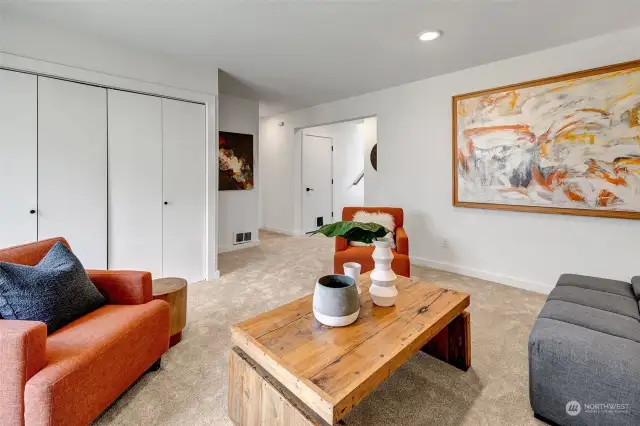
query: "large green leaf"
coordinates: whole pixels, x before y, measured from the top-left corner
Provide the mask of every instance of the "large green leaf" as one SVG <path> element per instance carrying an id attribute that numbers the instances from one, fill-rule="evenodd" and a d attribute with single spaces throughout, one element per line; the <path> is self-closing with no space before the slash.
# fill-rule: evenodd
<path id="1" fill-rule="evenodd" d="M 390 231 L 381 225 L 374 223 L 366 223 L 351 221 L 341 221 L 325 225 L 316 230 L 306 233 L 312 235 L 319 233 L 329 237 L 334 237 L 339 236 L 343 237 L 349 241 L 355 241 L 370 244 L 376 239 L 381 238 L 388 234 Z"/>

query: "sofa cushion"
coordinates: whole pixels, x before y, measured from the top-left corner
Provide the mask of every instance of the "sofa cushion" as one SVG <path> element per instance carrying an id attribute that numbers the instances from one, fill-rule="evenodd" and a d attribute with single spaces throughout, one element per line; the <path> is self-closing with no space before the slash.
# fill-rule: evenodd
<path id="1" fill-rule="evenodd" d="M 635 298 L 635 295 L 629 282 L 607 279 L 575 274 L 563 274 L 558 278 L 557 286 L 571 286 L 589 289 L 628 297 Z"/>
<path id="2" fill-rule="evenodd" d="M 631 279 L 631 282 L 632 286 L 636 299 L 640 300 L 640 276 L 636 276 Z"/>
<path id="3" fill-rule="evenodd" d="M 560 321 L 540 317 L 535 323 L 529 338 L 529 379 L 530 401 L 534 413 L 546 419 L 549 423 L 568 426 L 640 425 L 640 387 L 637 382 L 640 375 L 640 343 Z M 588 410 L 582 405 L 582 412 L 577 416 L 567 415 L 566 406 L 568 401 L 577 401 L 581 403 L 604 403 L 609 402 L 628 404 L 627 409 L 609 413 L 604 409 Z"/>
<path id="4" fill-rule="evenodd" d="M 633 318 L 640 321 L 640 314 L 637 301 L 633 298 L 619 295 L 585 288 L 570 286 L 556 286 L 550 293 L 547 300 L 560 300 L 620 314 Z"/>
<path id="5" fill-rule="evenodd" d="M 640 343 L 640 321 L 627 316 L 591 307 L 560 300 L 550 300 L 544 306 L 539 314 L 539 318 L 545 318 L 557 320 L 584 327 L 592 330 L 635 341 Z"/>
<path id="6" fill-rule="evenodd" d="M 12 263 L 0 262 L 0 313 L 4 319 L 39 321 L 46 323 L 48 333 L 52 333 L 65 325 L 105 304 L 105 299 L 89 278 L 83 266 L 70 249 L 61 242 L 56 242 L 46 255 L 34 266 L 30 266 Z"/>
<path id="7" fill-rule="evenodd" d="M 163 301 L 156 300 L 140 305 L 106 305 L 64 327 L 48 337 L 46 353 L 48 364 L 28 381 L 25 388 L 25 424 L 62 424 L 71 426 L 88 424 L 106 408 L 141 375 L 168 349 L 170 312 L 169 305 Z"/>

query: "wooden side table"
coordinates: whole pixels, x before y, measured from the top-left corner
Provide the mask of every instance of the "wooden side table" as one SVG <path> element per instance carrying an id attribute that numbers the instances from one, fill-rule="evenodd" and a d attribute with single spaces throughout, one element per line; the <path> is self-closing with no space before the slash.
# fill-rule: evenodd
<path id="1" fill-rule="evenodd" d="M 181 341 L 182 335 L 182 331 L 186 324 L 187 294 L 187 281 L 181 278 L 169 277 L 168 278 L 154 279 L 152 283 L 153 299 L 165 300 L 171 307 L 170 348 Z"/>

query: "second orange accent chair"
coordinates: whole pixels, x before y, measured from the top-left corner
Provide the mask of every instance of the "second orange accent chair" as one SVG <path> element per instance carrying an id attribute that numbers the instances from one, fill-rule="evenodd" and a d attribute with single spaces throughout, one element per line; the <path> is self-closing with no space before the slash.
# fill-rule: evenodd
<path id="1" fill-rule="evenodd" d="M 0 320 L 0 425 L 6 426 L 57 425 L 72 426 L 89 424 L 140 376 L 146 371 L 159 366 L 159 360 L 169 347 L 170 308 L 166 302 L 152 299 L 152 287 L 151 274 L 147 272 L 87 270 L 89 278 L 107 300 L 106 305 L 78 319 L 48 336 L 45 323 L 34 321 Z M 55 238 L 21 246 L 0 250 L 0 261 L 35 266 L 46 254 L 57 241 L 69 246 L 63 238 Z"/>
<path id="2" fill-rule="evenodd" d="M 385 207 L 344 207 L 342 214 L 342 221 L 353 221 L 354 214 L 359 211 L 363 211 L 371 213 L 387 213 L 393 216 L 396 228 L 394 229 L 396 249 L 392 249 L 394 259 L 392 262 L 392 270 L 398 275 L 410 277 L 410 268 L 409 247 L 408 238 L 403 226 L 404 220 L 403 209 L 399 208 Z M 350 245 L 348 241 L 341 237 L 336 237 L 335 242 L 334 267 L 334 273 L 340 274 L 344 274 L 343 264 L 347 262 L 356 262 L 362 265 L 361 273 L 370 271 L 374 269 L 374 262 L 372 257 L 374 246 L 360 247 Z"/>

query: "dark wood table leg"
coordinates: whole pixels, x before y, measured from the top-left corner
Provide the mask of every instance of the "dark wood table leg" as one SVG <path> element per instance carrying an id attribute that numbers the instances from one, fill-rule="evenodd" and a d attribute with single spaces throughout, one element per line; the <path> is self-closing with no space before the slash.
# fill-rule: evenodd
<path id="1" fill-rule="evenodd" d="M 470 327 L 470 314 L 465 311 L 454 319 L 425 345 L 420 350 L 466 372 L 471 365 L 471 350 Z"/>

